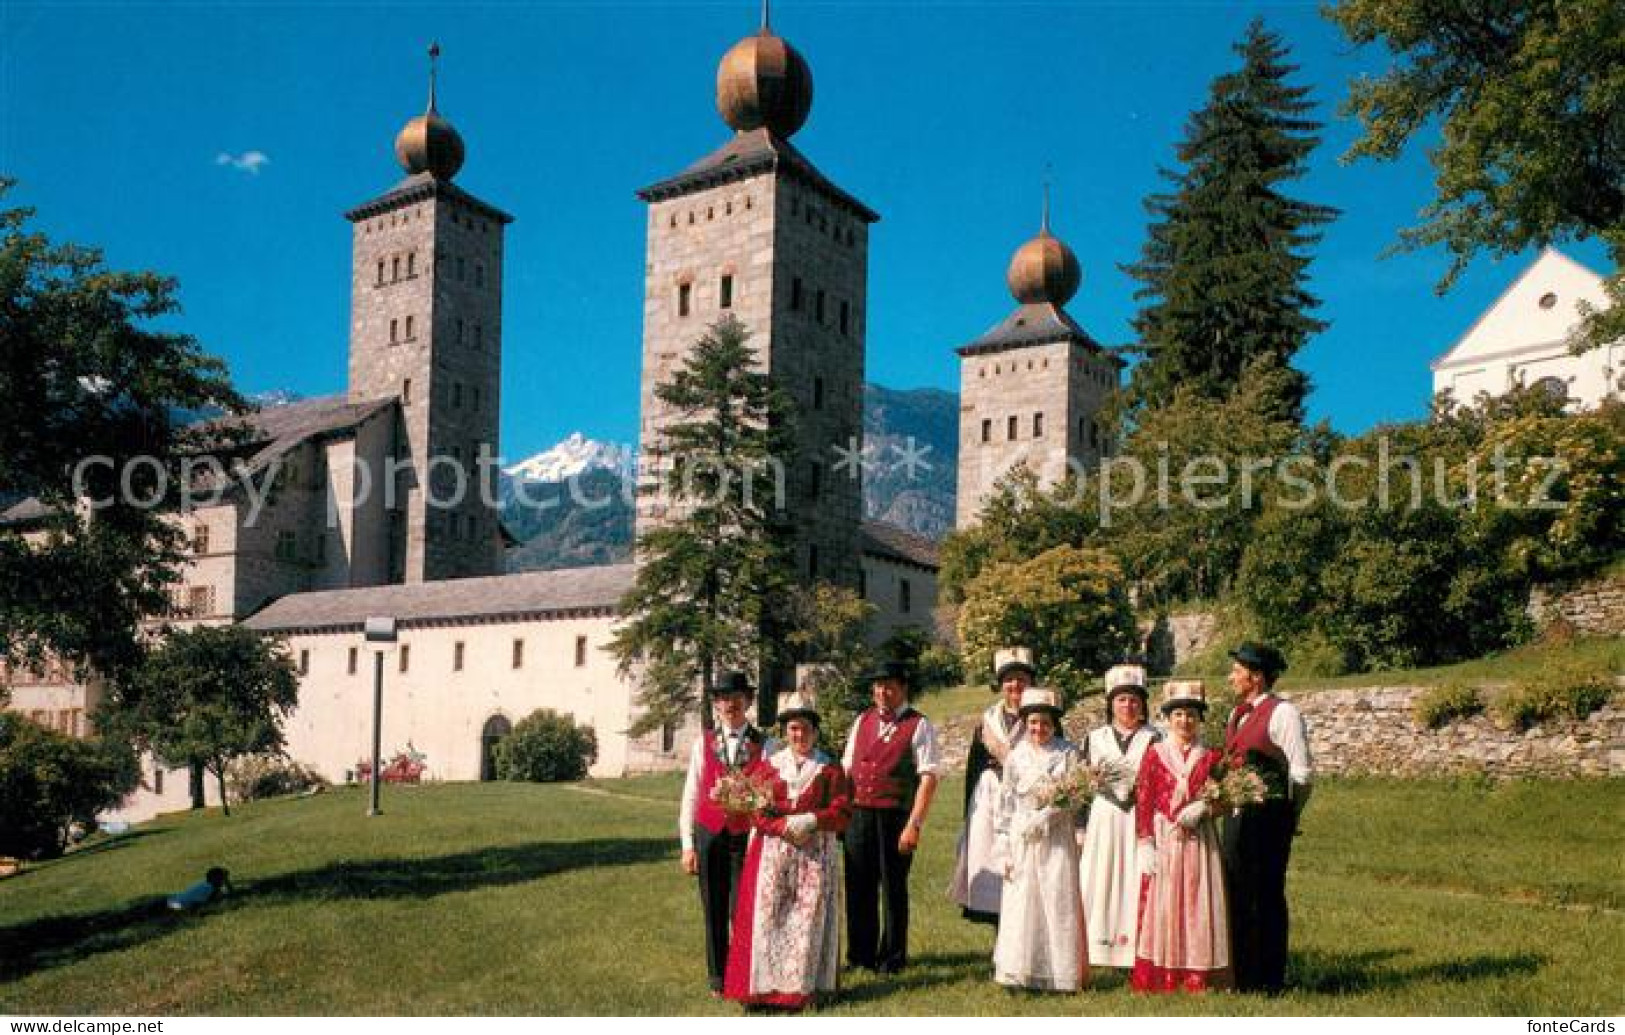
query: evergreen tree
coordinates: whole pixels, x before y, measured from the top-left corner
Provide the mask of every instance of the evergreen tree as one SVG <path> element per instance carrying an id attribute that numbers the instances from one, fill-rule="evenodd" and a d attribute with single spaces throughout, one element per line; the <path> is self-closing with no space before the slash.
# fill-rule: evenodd
<path id="1" fill-rule="evenodd" d="M 1286 45 L 1256 19 L 1235 49 L 1243 58 L 1241 69 L 1215 79 L 1207 106 L 1193 115 L 1177 152 L 1182 171 L 1162 171 L 1174 190 L 1150 197 L 1145 206 L 1154 218 L 1140 260 L 1124 269 L 1142 285 L 1135 294 L 1144 304 L 1134 323 L 1144 360 L 1134 368 L 1129 388 L 1131 411 L 1165 405 L 1182 384 L 1211 399 L 1225 397 L 1257 361 L 1289 369 L 1290 358 L 1325 324 L 1308 314 L 1319 302 L 1305 289 L 1309 248 L 1320 239 L 1318 229 L 1336 216 L 1335 209 L 1287 197 L 1281 188 L 1304 174 L 1307 159 L 1319 141 L 1307 89 L 1286 82 L 1297 67 L 1285 63 Z M 1308 380 L 1294 370 L 1277 407 L 1300 419 Z"/>
<path id="2" fill-rule="evenodd" d="M 789 400 L 759 367 L 744 325 L 730 315 L 717 323 L 692 347 L 683 368 L 655 392 L 675 417 L 663 431 L 665 458 L 660 484 L 668 513 L 660 525 L 640 532 L 636 546 L 640 565 L 635 583 L 619 604 L 625 619 L 609 646 L 623 676 L 639 674 L 642 714 L 630 729 L 635 736 L 684 719 L 721 669 L 763 672 L 777 659 L 783 623 L 779 613 L 795 580 L 781 490 L 793 447 Z M 700 708 L 703 726 L 711 727 L 710 709 Z"/>

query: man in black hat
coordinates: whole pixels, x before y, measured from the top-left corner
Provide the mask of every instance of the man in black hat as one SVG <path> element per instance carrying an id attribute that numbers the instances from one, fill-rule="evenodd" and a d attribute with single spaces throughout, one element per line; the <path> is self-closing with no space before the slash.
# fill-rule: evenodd
<path id="1" fill-rule="evenodd" d="M 939 759 L 934 726 L 908 703 L 913 675 L 907 663 L 890 660 L 868 675 L 875 706 L 860 714 L 849 734 L 842 763 L 853 785 L 853 811 L 844 842 L 849 965 L 886 973 L 899 972 L 907 963 L 908 873 L 936 787 Z M 879 923 L 880 900 L 884 899 L 884 930 Z"/>
<path id="2" fill-rule="evenodd" d="M 1225 767 L 1250 766 L 1263 777 L 1267 790 L 1264 803 L 1244 807 L 1225 821 L 1223 849 L 1233 945 L 1232 960 L 1236 990 L 1278 993 L 1284 988 L 1288 938 L 1288 918 L 1285 883 L 1291 845 L 1300 813 L 1308 800 L 1313 773 L 1306 724 L 1297 707 L 1274 694 L 1272 687 L 1287 665 L 1276 648 L 1248 641 L 1229 653 L 1233 663 L 1228 680 L 1239 700 L 1227 723 L 1225 739 Z"/>
<path id="3" fill-rule="evenodd" d="M 718 721 L 713 731 L 695 738 L 680 805 L 679 832 L 684 873 L 697 876 L 705 925 L 708 974 L 712 995 L 721 996 L 727 961 L 730 927 L 749 834 L 749 818 L 728 814 L 710 798 L 717 780 L 726 773 L 739 772 L 761 758 L 768 746 L 766 736 L 749 722 L 746 713 L 755 692 L 744 672 L 726 672 L 708 691 Z"/>

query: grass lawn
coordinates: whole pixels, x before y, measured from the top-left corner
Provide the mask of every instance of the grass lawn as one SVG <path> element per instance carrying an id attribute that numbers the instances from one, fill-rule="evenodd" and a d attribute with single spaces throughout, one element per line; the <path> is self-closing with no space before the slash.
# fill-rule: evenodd
<path id="1" fill-rule="evenodd" d="M 1540 675 L 1554 660 L 1608 667 L 1617 675 L 1625 672 L 1625 639 L 1614 637 L 1585 637 L 1563 645 L 1534 643 L 1457 664 L 1414 669 L 1370 672 L 1333 678 L 1292 678 L 1290 672 L 1282 677 L 1280 687 L 1287 694 L 1318 690 L 1366 686 L 1437 685 L 1449 682 L 1472 683 L 1511 682 Z"/>
<path id="2" fill-rule="evenodd" d="M 739 1014 L 738 1008 L 706 998 L 697 894 L 678 868 L 674 825 L 679 779 L 660 777 L 572 786 L 446 785 L 388 790 L 384 816 L 368 821 L 361 791 L 246 805 L 228 819 L 214 812 L 163 819 L 0 882 L 0 1012 L 36 1014 Z M 1092 992 L 1063 997 L 1008 993 L 990 982 L 991 930 L 962 922 L 943 894 L 951 866 L 959 785 L 947 783 L 914 873 L 913 967 L 899 978 L 851 977 L 832 1014 L 1110 1014 L 1115 1013 L 1612 1015 L 1625 1011 L 1625 782 L 1466 784 L 1326 781 L 1317 792 L 1292 861 L 1293 991 L 1278 1000 L 1236 995 L 1142 999 L 1103 975 Z M 150 909 L 156 897 L 188 885 L 213 863 L 230 867 L 239 894 L 203 915 L 173 917 Z"/>

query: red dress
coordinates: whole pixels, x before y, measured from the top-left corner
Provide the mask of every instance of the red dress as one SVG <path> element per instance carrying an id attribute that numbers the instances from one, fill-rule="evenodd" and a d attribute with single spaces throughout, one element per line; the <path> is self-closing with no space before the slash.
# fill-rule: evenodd
<path id="1" fill-rule="evenodd" d="M 1230 986 L 1229 928 L 1220 848 L 1214 817 L 1205 817 L 1195 831 L 1186 832 L 1175 820 L 1186 805 L 1197 799 L 1221 756 L 1197 743 L 1186 753 L 1167 738 L 1145 752 L 1137 785 L 1136 826 L 1142 846 L 1149 839 L 1155 846 L 1156 873 L 1142 878 L 1136 957 L 1131 976 L 1132 988 L 1146 992 L 1199 991 Z"/>
<path id="2" fill-rule="evenodd" d="M 755 817 L 735 908 L 724 986 L 725 997 L 749 1004 L 802 1009 L 816 993 L 836 990 L 839 967 L 839 835 L 846 827 L 850 812 L 850 791 L 843 769 L 820 753 L 802 761 L 787 747 L 750 767 L 773 778 L 775 803 L 770 817 Z M 817 827 L 802 845 L 786 838 L 792 816 L 812 816 Z"/>

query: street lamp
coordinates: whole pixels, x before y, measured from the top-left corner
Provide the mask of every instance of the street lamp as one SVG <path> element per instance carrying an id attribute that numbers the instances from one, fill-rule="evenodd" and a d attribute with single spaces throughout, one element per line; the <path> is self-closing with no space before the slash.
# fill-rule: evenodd
<path id="1" fill-rule="evenodd" d="M 365 642 L 379 645 L 375 651 L 372 738 L 372 759 L 370 775 L 370 806 L 367 813 L 369 817 L 380 815 L 381 747 L 381 723 L 383 676 L 385 646 L 397 643 L 397 623 L 395 617 L 377 616 L 367 618 L 364 627 Z"/>

